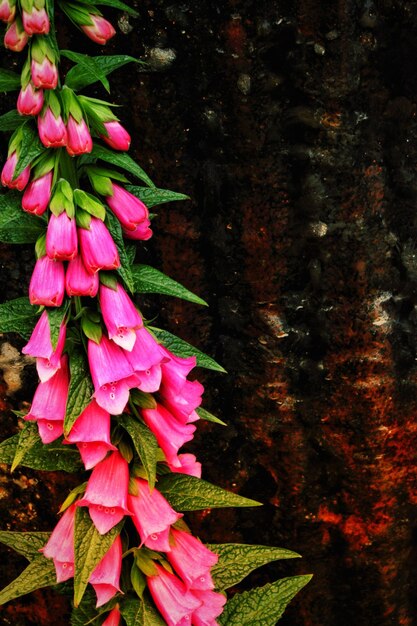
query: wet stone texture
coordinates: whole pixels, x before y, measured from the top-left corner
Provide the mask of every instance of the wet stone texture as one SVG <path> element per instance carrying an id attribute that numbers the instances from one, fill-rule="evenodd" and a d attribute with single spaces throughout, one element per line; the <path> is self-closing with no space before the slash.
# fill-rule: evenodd
<path id="1" fill-rule="evenodd" d="M 304 560 L 273 565 L 256 573 L 249 583 L 262 584 L 279 576 L 313 572 L 315 578 L 290 607 L 280 624 L 287 626 L 408 626 L 416 625 L 417 473 L 416 326 L 417 322 L 416 163 L 417 15 L 413 3 L 394 1 L 243 0 L 207 1 L 143 0 L 138 21 L 115 13 L 121 33 L 106 49 L 148 58 L 152 71 L 130 65 L 114 74 L 112 99 L 125 107 L 119 113 L 134 137 L 133 152 L 158 185 L 190 194 L 191 202 L 160 206 L 155 224 L 155 239 L 140 248 L 139 260 L 155 265 L 209 301 L 210 309 L 156 296 L 139 300 L 147 316 L 220 360 L 229 375 L 198 372 L 207 389 L 205 406 L 229 423 L 227 430 L 204 423 L 189 450 L 198 450 L 205 478 L 265 503 L 263 509 L 193 513 L 192 527 L 204 540 L 255 542 L 286 547 L 301 553 Z M 60 503 L 75 479 L 18 468 L 11 477 L 5 469 L 0 478 L 1 528 L 44 530 L 53 528 Z M 0 350 L 6 380 L 1 397 L 3 437 L 17 429 L 10 409 L 24 407 L 37 385 L 33 366 L 20 360 L 9 346 Z M 49 591 L 23 599 L 2 610 L 1 624 L 64 626 L 68 607 Z M 4 297 L 24 294 L 33 262 L 31 248 L 0 247 Z M 98 53 L 62 23 L 62 46 Z M 24 385 L 7 395 L 7 375 L 14 358 Z M 4 583 L 19 571 L 23 563 L 4 550 Z M 3 339 L 20 350 L 22 341 L 11 335 Z M 97 87 L 88 93 L 102 98 L 106 94 Z"/>

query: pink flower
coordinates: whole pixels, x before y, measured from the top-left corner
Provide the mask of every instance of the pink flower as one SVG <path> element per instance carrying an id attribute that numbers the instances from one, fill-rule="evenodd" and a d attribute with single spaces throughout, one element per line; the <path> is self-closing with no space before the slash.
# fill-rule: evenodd
<path id="1" fill-rule="evenodd" d="M 155 566 L 158 571 L 158 575 L 147 577 L 148 586 L 153 599 L 158 609 L 162 615 L 168 626 L 184 626 L 191 623 L 191 617 L 196 610 L 201 606 L 202 602 L 195 597 L 191 592 L 188 592 L 182 582 L 174 575 L 165 570 L 163 567 L 155 563 Z"/>
<path id="2" fill-rule="evenodd" d="M 148 482 L 142 479 L 135 479 L 139 494 L 136 496 L 128 494 L 128 506 L 133 514 L 132 520 L 141 538 L 141 543 L 154 550 L 167 552 L 170 551 L 169 534 L 171 526 L 183 516 L 175 511 L 174 511 L 162 494 L 155 487 L 151 493 Z"/>
<path id="3" fill-rule="evenodd" d="M 38 132 L 43 145 L 48 148 L 51 147 L 55 148 L 65 146 L 67 142 L 67 133 L 66 128 L 61 116 L 55 117 L 50 107 L 47 107 L 43 114 L 38 117 Z"/>
<path id="4" fill-rule="evenodd" d="M 134 231 L 140 226 L 147 230 L 150 224 L 148 210 L 144 203 L 122 187 L 113 182 L 112 185 L 112 195 L 106 197 L 106 201 L 114 213 L 121 223 L 123 228 L 128 231 Z M 148 236 L 150 237 L 152 233 Z"/>
<path id="5" fill-rule="evenodd" d="M 169 464 L 175 467 L 182 467 L 181 463 L 177 455 L 179 448 L 187 442 L 191 440 L 196 427 L 190 424 L 182 424 L 177 420 L 161 405 L 157 405 L 157 409 L 142 409 L 141 411 L 146 424 L 154 434 L 160 447 L 164 453 Z"/>
<path id="6" fill-rule="evenodd" d="M 129 472 L 128 465 L 118 451 L 116 451 L 95 466 L 89 479 L 84 497 L 77 502 L 77 506 L 88 506 L 90 515 L 96 527 L 100 534 L 105 534 L 122 520 L 125 515 L 131 515 L 127 505 L 127 501 L 129 478 Z"/>
<path id="7" fill-rule="evenodd" d="M 105 44 L 108 40 L 114 36 L 116 31 L 110 23 L 100 15 L 90 14 L 89 16 L 92 23 L 91 25 L 82 25 L 80 26 L 84 33 L 91 39 L 95 42 L 99 44 Z"/>
<path id="8" fill-rule="evenodd" d="M 53 559 L 58 583 L 61 583 L 73 577 L 74 573 L 74 562 L 75 558 L 74 551 L 74 532 L 76 505 L 72 504 L 64 513 L 62 517 L 54 529 L 46 545 L 40 550 L 46 558 Z"/>
<path id="9" fill-rule="evenodd" d="M 106 554 L 93 571 L 89 579 L 90 584 L 92 584 L 97 596 L 97 602 L 96 607 L 100 607 L 110 600 L 117 592 L 122 592 L 119 585 L 122 563 L 122 543 L 119 535 L 114 542 Z"/>
<path id="10" fill-rule="evenodd" d="M 150 392 L 154 392 L 158 390 L 161 382 L 161 363 L 168 359 L 160 343 L 159 345 L 146 328 L 142 327 L 136 331 L 136 340 L 133 348 L 131 352 L 126 352 L 126 357 L 135 372 L 135 377 L 130 380 L 130 387 L 137 387 L 143 391 Z"/>
<path id="11" fill-rule="evenodd" d="M 186 532 L 172 528 L 171 531 L 174 541 L 170 543 L 172 549 L 166 554 L 169 561 L 183 581 L 187 590 L 191 588 L 201 590 L 214 589 L 214 584 L 210 574 L 210 570 L 218 561 L 218 556 L 201 543 L 198 539 Z"/>
<path id="12" fill-rule="evenodd" d="M 65 279 L 66 292 L 68 296 L 86 296 L 95 297 L 98 291 L 99 285 L 99 277 L 98 273 L 92 274 L 88 273 L 83 263 L 81 255 L 77 255 L 74 259 L 70 260 L 67 267 Z"/>
<path id="13" fill-rule="evenodd" d="M 129 383 L 125 380 L 130 377 L 133 372 L 132 368 L 125 355 L 128 354 L 103 335 L 99 344 L 90 340 L 88 343 L 88 355 L 89 365 L 95 389 L 94 396 L 101 407 L 113 415 L 118 415 L 123 411 L 129 398 Z"/>
<path id="14" fill-rule="evenodd" d="M 176 462 L 180 461 L 180 466 L 174 466 L 168 463 L 168 465 L 171 471 L 176 473 L 180 473 L 196 477 L 201 479 L 202 469 L 201 463 L 197 461 L 195 455 L 187 453 L 177 455 Z"/>
<path id="15" fill-rule="evenodd" d="M 30 412 L 23 418 L 26 420 L 33 420 L 37 421 L 39 433 L 42 441 L 45 444 L 50 443 L 62 435 L 63 431 L 63 424 L 65 416 L 69 384 L 68 360 L 66 355 L 61 356 L 61 365 L 52 378 L 39 384 L 35 393 Z"/>
<path id="16" fill-rule="evenodd" d="M 116 606 L 109 614 L 103 623 L 102 626 L 120 626 L 121 614 L 119 610 L 118 605 L 116 605 Z"/>
<path id="17" fill-rule="evenodd" d="M 39 216 L 45 212 L 50 202 L 53 174 L 53 170 L 36 179 L 34 179 L 30 182 L 25 191 L 22 198 L 22 207 L 25 211 Z"/>
<path id="18" fill-rule="evenodd" d="M 42 108 L 44 100 L 43 89 L 36 89 L 30 80 L 27 85 L 20 90 L 17 102 L 17 109 L 20 115 L 38 115 Z"/>
<path id="19" fill-rule="evenodd" d="M 128 230 L 122 226 L 123 235 L 128 239 L 144 241 L 150 239 L 152 236 L 152 231 L 150 228 L 150 220 L 145 220 L 136 226 L 134 230 Z"/>
<path id="20" fill-rule="evenodd" d="M 183 423 L 195 421 L 199 418 L 195 410 L 201 403 L 201 398 L 204 388 L 198 381 L 188 381 L 187 376 L 196 364 L 196 357 L 191 357 L 185 358 L 179 357 L 164 348 L 165 351 L 170 360 L 162 364 L 162 378 L 160 392 L 163 405 L 169 410 L 174 417 Z"/>
<path id="21" fill-rule="evenodd" d="M 118 345 L 128 351 L 132 350 L 136 340 L 135 330 L 143 326 L 142 319 L 133 303 L 122 286 L 118 282 L 116 290 L 103 285 L 100 286 L 100 305 L 104 322 L 108 331 L 109 337 Z"/>
<path id="22" fill-rule="evenodd" d="M 37 260 L 31 279 L 29 287 L 29 295 L 30 303 L 46 306 L 51 306 L 58 307 L 62 304 L 64 296 L 64 285 L 65 275 L 63 262 L 51 260 L 47 255 Z"/>
<path id="23" fill-rule="evenodd" d="M 16 13 L 16 4 L 15 0 L 0 0 L 0 19 L 1 21 L 9 23 L 13 21 Z"/>
<path id="24" fill-rule="evenodd" d="M 124 127 L 117 121 L 110 121 L 108 122 L 104 122 L 104 126 L 108 134 L 109 135 L 101 135 L 101 138 L 111 147 L 116 150 L 126 151 L 129 149 L 131 141 L 131 137 Z"/>
<path id="25" fill-rule="evenodd" d="M 37 61 L 32 58 L 31 65 L 31 75 L 33 83 L 37 88 L 52 89 L 56 89 L 58 81 L 58 71 L 56 65 L 45 56 L 41 62 Z"/>
<path id="26" fill-rule="evenodd" d="M 23 28 L 22 23 L 20 18 L 18 18 L 10 24 L 7 29 L 4 38 L 4 46 L 9 49 L 13 51 L 18 52 L 22 51 L 26 45 L 28 41 L 28 36 Z"/>
<path id="27" fill-rule="evenodd" d="M 51 341 L 51 337 L 49 320 L 47 312 L 44 310 L 32 333 L 30 340 L 22 349 L 22 353 L 30 355 L 37 358 L 36 366 L 41 382 L 46 382 L 52 377 L 61 366 L 61 357 L 65 345 L 66 333 L 66 322 L 61 323 L 58 339 L 57 346 L 54 351 Z"/>
<path id="28" fill-rule="evenodd" d="M 26 32 L 29 36 L 35 35 L 48 34 L 50 27 L 49 19 L 45 8 L 37 9 L 34 5 L 30 13 L 23 10 L 22 15 L 23 25 Z"/>
<path id="29" fill-rule="evenodd" d="M 46 249 L 48 257 L 59 261 L 75 259 L 78 248 L 76 220 L 68 217 L 65 211 L 58 216 L 51 214 L 48 224 L 46 239 Z"/>
<path id="30" fill-rule="evenodd" d="M 99 406 L 93 399 L 75 422 L 66 440 L 68 443 L 76 443 L 85 466 L 87 470 L 93 468 L 98 462 L 102 461 L 110 450 L 118 450 L 115 446 L 111 444 L 110 435 L 110 414 Z"/>
<path id="31" fill-rule="evenodd" d="M 120 267 L 120 262 L 118 252 L 113 240 L 105 224 L 99 218 L 92 217 L 89 229 L 79 228 L 79 239 L 83 261 L 86 268 L 90 273 L 94 273 L 101 269 L 111 270 Z"/>
<path id="32" fill-rule="evenodd" d="M 92 151 L 93 144 L 91 136 L 86 123 L 84 119 L 81 119 L 78 123 L 70 114 L 67 124 L 67 144 L 66 148 L 68 153 L 72 156 L 88 153 Z"/>
<path id="33" fill-rule="evenodd" d="M 195 610 L 192 616 L 192 622 L 193 626 L 215 626 L 218 624 L 215 620 L 222 612 L 226 601 L 226 597 L 219 593 L 214 592 L 210 590 L 196 590 L 192 589 L 191 594 L 203 604 Z"/>
<path id="34" fill-rule="evenodd" d="M 30 174 L 30 166 L 28 166 L 14 179 L 14 175 L 16 167 L 18 160 L 17 152 L 15 150 L 7 159 L 3 167 L 1 175 L 1 181 L 2 185 L 10 188 L 14 188 L 22 191 L 26 186 L 29 180 Z"/>

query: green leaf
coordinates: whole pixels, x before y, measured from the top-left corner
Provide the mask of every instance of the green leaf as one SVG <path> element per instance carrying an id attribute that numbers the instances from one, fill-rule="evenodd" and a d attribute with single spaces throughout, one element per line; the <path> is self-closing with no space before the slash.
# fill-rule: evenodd
<path id="1" fill-rule="evenodd" d="M 292 551 L 280 548 L 258 545 L 236 544 L 229 543 L 227 544 L 208 544 L 208 548 L 219 555 L 219 562 L 211 569 L 211 574 L 214 580 L 216 589 L 222 591 L 231 587 L 237 584 L 241 581 L 252 571 L 272 561 L 284 559 L 300 558 L 300 555 Z"/>
<path id="2" fill-rule="evenodd" d="M 74 200 L 77 205 L 92 215 L 103 221 L 104 221 L 106 215 L 106 211 L 104 205 L 98 201 L 96 197 L 84 191 L 79 189 L 74 189 Z"/>
<path id="3" fill-rule="evenodd" d="M 0 131 L 5 131 L 5 132 L 14 130 L 26 122 L 18 113 L 16 109 L 14 109 L 0 116 Z"/>
<path id="4" fill-rule="evenodd" d="M 215 423 L 220 425 L 227 426 L 227 424 L 205 409 L 201 407 L 200 407 L 195 410 L 201 419 Z"/>
<path id="5" fill-rule="evenodd" d="M 27 297 L 22 297 L 0 304 L 0 332 L 4 333 L 9 332 L 14 332 L 19 333 L 24 339 L 29 339 L 35 325 L 38 320 L 37 311 L 37 307 L 31 305 Z"/>
<path id="6" fill-rule="evenodd" d="M 101 75 L 106 76 L 115 70 L 130 62 L 142 63 L 142 62 L 128 55 L 111 55 L 109 56 L 103 56 L 87 57 L 93 60 L 95 67 L 99 69 Z M 65 83 L 66 85 L 74 90 L 78 91 L 100 79 L 90 73 L 86 66 L 82 64 L 78 64 L 69 70 L 66 76 Z"/>
<path id="7" fill-rule="evenodd" d="M 148 208 L 152 208 L 153 206 L 169 202 L 175 201 L 190 200 L 189 196 L 184 194 L 164 189 L 144 187 L 131 185 L 126 185 L 126 189 L 145 203 Z"/>
<path id="8" fill-rule="evenodd" d="M 139 13 L 129 6 L 120 0 L 100 0 L 95 2 L 96 5 L 101 6 L 109 6 L 126 12 L 133 17 L 138 17 Z"/>
<path id="9" fill-rule="evenodd" d="M 133 265 L 131 268 L 136 292 L 145 293 L 157 293 L 176 297 L 198 304 L 207 306 L 206 302 L 177 282 L 158 270 L 150 266 L 149 265 Z"/>
<path id="10" fill-rule="evenodd" d="M 21 85 L 21 76 L 10 70 L 4 69 L 0 69 L 0 92 L 6 92 L 15 90 L 20 89 Z"/>
<path id="11" fill-rule="evenodd" d="M 238 594 L 228 601 L 221 616 L 217 618 L 220 626 L 275 626 L 277 622 L 282 616 L 286 607 L 296 594 L 311 580 L 312 576 L 307 575 L 281 579 L 273 583 Z"/>
<path id="12" fill-rule="evenodd" d="M 124 281 L 129 291 L 133 293 L 134 291 L 134 282 L 128 255 L 124 243 L 122 231 L 119 220 L 109 211 L 106 218 L 106 224 L 118 250 L 121 266 L 117 271 Z"/>
<path id="13" fill-rule="evenodd" d="M 196 356 L 197 360 L 197 366 L 216 371 L 226 373 L 225 369 L 213 359 L 178 337 L 164 330 L 152 326 L 148 326 L 149 330 L 156 336 L 157 340 L 177 356 L 185 357 Z"/>
<path id="14" fill-rule="evenodd" d="M 75 561 L 74 590 L 74 604 L 77 608 L 81 601 L 85 591 L 91 574 L 103 557 L 108 551 L 116 538 L 120 533 L 124 520 L 120 522 L 104 535 L 100 535 L 91 519 L 87 510 L 83 507 L 78 507 L 76 512 L 74 536 Z"/>
<path id="15" fill-rule="evenodd" d="M 34 445 L 39 442 L 39 436 L 37 428 L 33 428 L 34 425 L 26 422 L 22 430 L 19 434 L 19 438 L 17 444 L 13 462 L 11 466 L 11 472 L 13 472 L 20 463 L 21 463 L 27 452 L 29 452 Z"/>
<path id="16" fill-rule="evenodd" d="M 55 569 L 53 561 L 39 555 L 38 558 L 34 559 L 22 573 L 12 582 L 0 592 L 0 606 L 9 601 L 34 591 L 41 588 L 56 584 L 56 578 Z"/>
<path id="17" fill-rule="evenodd" d="M 50 536 L 50 532 L 22 532 L 0 531 L 0 543 L 1 543 L 11 548 L 26 558 L 30 561 L 40 556 L 39 550 L 46 544 Z"/>
<path id="18" fill-rule="evenodd" d="M 114 596 L 110 601 L 98 608 L 96 608 L 97 597 L 92 588 L 88 587 L 78 608 L 73 608 L 71 615 L 71 626 L 98 626 L 99 622 L 96 620 L 102 616 L 103 616 L 103 620 L 108 616 L 108 612 L 117 604 L 118 597 Z"/>
<path id="19" fill-rule="evenodd" d="M 120 609 L 122 615 L 128 626 L 165 626 L 166 624 L 156 609 L 151 603 L 145 593 L 143 600 L 136 598 L 128 598 L 122 601 Z"/>
<path id="20" fill-rule="evenodd" d="M 161 477 L 158 483 L 158 489 L 167 499 L 173 508 L 179 511 L 185 511 L 200 510 L 210 508 L 239 507 L 243 507 L 262 506 L 262 503 L 249 499 L 228 491 L 201 479 L 183 474 L 171 473 Z"/>
<path id="21" fill-rule="evenodd" d="M 158 445 L 154 435 L 144 424 L 127 415 L 123 415 L 119 420 L 119 422 L 131 437 L 138 455 L 144 467 L 151 490 L 155 485 L 157 460 Z"/>
<path id="22" fill-rule="evenodd" d="M 45 148 L 39 138 L 37 130 L 27 124 L 26 123 L 22 129 L 22 141 L 19 154 L 19 158 L 15 169 L 14 178 L 20 175 L 26 167 L 32 163 L 41 153 L 45 152 Z"/>
<path id="23" fill-rule="evenodd" d="M 0 195 L 0 241 L 7 243 L 33 243 L 45 230 L 46 222 L 42 219 L 23 211 L 21 205 L 22 195 L 15 191 L 11 191 Z"/>
<path id="24" fill-rule="evenodd" d="M 50 307 L 46 309 L 50 328 L 50 333 L 52 346 L 55 351 L 58 343 L 60 329 L 61 325 L 64 320 L 68 310 L 69 304 L 70 303 L 66 302 L 60 307 L 54 308 Z"/>
<path id="25" fill-rule="evenodd" d="M 154 185 L 149 177 L 146 173 L 130 156 L 125 153 L 117 153 L 102 146 L 95 144 L 91 153 L 82 156 L 79 160 L 80 165 L 85 165 L 90 163 L 94 163 L 98 160 L 102 160 L 127 171 L 141 180 L 151 187 L 154 187 Z"/>
<path id="26" fill-rule="evenodd" d="M 98 81 L 102 83 L 107 92 L 110 92 L 110 86 L 105 73 L 100 66 L 95 57 L 91 57 L 88 55 L 78 53 L 68 50 L 60 50 L 61 55 L 67 58 L 75 63 L 84 70 L 84 72 L 90 76 L 90 81 L 86 84 L 91 84 Z M 66 80 L 66 84 L 73 89 L 78 89 L 71 84 L 69 84 Z"/>
<path id="27" fill-rule="evenodd" d="M 64 422 L 64 433 L 67 437 L 76 420 L 81 414 L 91 401 L 94 390 L 90 377 L 87 373 L 89 369 L 84 353 L 79 350 L 75 349 L 70 356 L 69 360 L 70 372 L 70 382 L 66 410 L 66 414 Z"/>

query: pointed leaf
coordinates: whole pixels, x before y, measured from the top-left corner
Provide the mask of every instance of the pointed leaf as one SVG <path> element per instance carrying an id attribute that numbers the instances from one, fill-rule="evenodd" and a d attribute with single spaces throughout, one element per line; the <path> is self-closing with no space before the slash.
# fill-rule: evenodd
<path id="1" fill-rule="evenodd" d="M 38 133 L 33 127 L 28 124 L 25 124 L 22 130 L 22 141 L 20 151 L 20 155 L 15 169 L 14 178 L 16 178 L 29 165 L 42 153 L 46 151 L 39 138 Z"/>
<path id="2" fill-rule="evenodd" d="M 98 81 L 102 83 L 107 92 L 110 92 L 110 86 L 105 73 L 97 62 L 95 57 L 93 57 L 68 50 L 60 50 L 61 55 L 67 58 L 77 64 L 81 68 L 90 76 L 90 81 L 86 84 L 90 84 Z M 65 83 L 69 86 L 75 89 L 71 84 Z"/>
<path id="3" fill-rule="evenodd" d="M 42 556 L 40 556 L 31 562 L 25 570 L 12 582 L 0 592 L 0 605 L 41 588 L 56 584 L 56 576 L 53 561 L 49 560 Z"/>
<path id="4" fill-rule="evenodd" d="M 206 302 L 177 282 L 158 270 L 150 266 L 149 265 L 133 265 L 131 269 L 133 277 L 136 292 L 143 293 L 157 293 L 177 297 L 195 303 L 207 306 Z"/>
<path id="5" fill-rule="evenodd" d="M 127 626 L 165 626 L 165 622 L 145 594 L 143 599 L 135 598 L 128 598 L 121 603 L 120 611 L 123 617 L 126 622 Z"/>
<path id="6" fill-rule="evenodd" d="M 148 208 L 152 208 L 153 206 L 169 202 L 175 201 L 190 200 L 189 196 L 184 194 L 164 189 L 144 187 L 131 185 L 126 185 L 126 189 L 145 203 Z"/>
<path id="7" fill-rule="evenodd" d="M 19 75 L 12 71 L 7 69 L 0 69 L 0 92 L 6 92 L 15 90 L 20 89 L 21 83 L 21 79 Z"/>
<path id="8" fill-rule="evenodd" d="M 9 332 L 14 332 L 19 333 L 24 339 L 29 339 L 35 325 L 38 320 L 37 311 L 37 307 L 31 305 L 27 297 L 22 297 L 0 304 L 0 332 L 4 333 Z"/>
<path id="9" fill-rule="evenodd" d="M 46 309 L 50 328 L 51 342 L 53 348 L 55 351 L 58 343 L 60 328 L 62 323 L 66 315 L 68 310 L 69 302 L 67 301 L 60 307 L 54 308 L 50 307 Z"/>
<path id="10" fill-rule="evenodd" d="M 178 337 L 164 330 L 152 326 L 148 326 L 149 330 L 154 334 L 158 341 L 176 355 L 183 357 L 196 356 L 197 360 L 197 366 L 224 373 L 227 371 L 213 359 Z"/>
<path id="11" fill-rule="evenodd" d="M 85 356 L 80 350 L 74 350 L 71 354 L 69 359 L 70 373 L 70 382 L 66 410 L 66 414 L 64 422 L 64 433 L 67 437 L 76 420 L 81 414 L 91 401 L 94 389 L 91 379 L 88 373 L 89 369 Z"/>
<path id="12" fill-rule="evenodd" d="M 167 499 L 173 508 L 179 511 L 185 511 L 200 510 L 210 508 L 239 507 L 243 507 L 262 506 L 262 503 L 246 498 L 232 492 L 227 491 L 217 486 L 198 478 L 182 474 L 171 473 L 161 477 L 158 483 L 158 489 Z"/>
<path id="13" fill-rule="evenodd" d="M 106 224 L 118 250 L 121 266 L 117 271 L 124 281 L 129 291 L 133 293 L 134 291 L 134 282 L 131 269 L 131 266 L 129 262 L 129 257 L 126 250 L 123 238 L 122 229 L 118 220 L 110 211 L 107 213 Z"/>
<path id="14" fill-rule="evenodd" d="M 46 224 L 44 220 L 38 217 L 23 211 L 21 205 L 22 195 L 14 190 L 7 193 L 0 194 L 0 241 L 7 243 L 33 243 L 45 230 Z"/>
<path id="15" fill-rule="evenodd" d="M 200 407 L 195 410 L 200 418 L 201 419 L 215 423 L 220 425 L 227 426 L 227 424 L 205 409 L 201 407 Z"/>
<path id="16" fill-rule="evenodd" d="M 119 422 L 131 437 L 138 455 L 144 467 L 151 490 L 155 486 L 157 459 L 158 444 L 154 435 L 145 425 L 138 421 L 127 415 L 123 415 L 119 420 Z"/>
<path id="17" fill-rule="evenodd" d="M 50 536 L 50 532 L 22 532 L 0 531 L 0 543 L 1 543 L 11 548 L 26 558 L 30 561 L 40 556 L 39 550 L 46 544 Z"/>
<path id="18" fill-rule="evenodd" d="M 78 91 L 100 79 L 97 78 L 89 72 L 85 65 L 78 64 L 69 70 L 66 76 L 65 83 L 66 85 L 74 90 Z M 115 70 L 130 62 L 141 63 L 142 62 L 128 55 L 111 55 L 109 56 L 100 56 L 90 57 L 94 61 L 95 67 L 99 69 L 102 75 L 106 76 Z"/>
<path id="19" fill-rule="evenodd" d="M 138 17 L 139 13 L 120 0 L 100 0 L 95 2 L 96 5 L 101 6 L 109 6 L 124 11 L 129 14 L 133 17 Z"/>
<path id="20" fill-rule="evenodd" d="M 5 132 L 14 130 L 23 124 L 26 121 L 18 114 L 17 110 L 14 109 L 0 116 L 0 130 Z"/>
<path id="21" fill-rule="evenodd" d="M 33 428 L 34 424 L 26 422 L 22 430 L 19 434 L 19 436 L 13 461 L 11 468 L 12 473 L 16 468 L 22 461 L 26 454 L 28 452 L 32 449 L 35 444 L 39 443 L 39 436 L 37 428 Z"/>
<path id="22" fill-rule="evenodd" d="M 298 576 L 282 579 L 270 584 L 236 595 L 228 601 L 222 614 L 218 619 L 220 626 L 275 626 L 277 621 L 281 618 L 286 607 L 296 594 L 310 581 L 312 577 L 308 575 L 306 576 Z"/>
<path id="23" fill-rule="evenodd" d="M 96 162 L 98 160 L 102 160 L 127 171 L 141 180 L 151 187 L 154 187 L 154 185 L 149 177 L 145 172 L 130 156 L 125 153 L 116 153 L 102 146 L 94 145 L 92 152 L 90 154 L 84 155 L 79 159 L 79 163 L 83 165 Z"/>

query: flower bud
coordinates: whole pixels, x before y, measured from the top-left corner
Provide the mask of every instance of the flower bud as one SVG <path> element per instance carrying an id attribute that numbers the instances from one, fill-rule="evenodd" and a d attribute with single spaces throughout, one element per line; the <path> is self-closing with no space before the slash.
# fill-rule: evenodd
<path id="1" fill-rule="evenodd" d="M 128 351 L 132 350 L 136 340 L 135 329 L 142 327 L 143 323 L 141 318 L 135 306 L 122 286 L 118 282 L 115 290 L 104 285 L 100 285 L 100 305 L 104 322 L 108 331 L 109 337 L 112 340 L 118 345 Z"/>
<path id="2" fill-rule="evenodd" d="M 90 39 L 99 44 L 105 44 L 108 40 L 114 36 L 116 32 L 111 23 L 104 18 L 100 15 L 96 14 L 90 14 L 89 16 L 91 23 L 90 25 L 81 24 L 80 27 L 83 31 Z"/>
<path id="3" fill-rule="evenodd" d="M 31 181 L 24 192 L 22 199 L 22 207 L 25 211 L 39 216 L 43 214 L 47 208 L 50 200 L 53 174 L 52 170 L 40 177 Z"/>
<path id="4" fill-rule="evenodd" d="M 94 273 L 101 269 L 111 270 L 120 267 L 120 262 L 118 252 L 114 242 L 105 224 L 98 218 L 92 217 L 90 223 L 89 229 L 79 228 L 79 236 L 81 252 L 85 268 L 91 273 Z"/>
<path id="5" fill-rule="evenodd" d="M 49 59 L 46 55 L 40 60 L 34 58 L 32 53 L 31 70 L 32 80 L 34 85 L 39 88 L 50 89 L 54 89 L 57 87 L 58 79 L 58 71 L 54 62 Z"/>
<path id="6" fill-rule="evenodd" d="M 46 238 L 46 249 L 48 257 L 59 261 L 74 259 L 77 254 L 78 247 L 76 222 L 74 218 L 70 219 L 65 211 L 58 216 L 52 214 L 49 219 Z"/>
<path id="7" fill-rule="evenodd" d="M 17 102 L 17 109 L 20 115 L 38 115 L 42 108 L 44 100 L 43 89 L 36 89 L 31 81 L 24 88 L 22 87 L 19 94 Z"/>
<path id="8" fill-rule="evenodd" d="M 66 148 L 68 153 L 72 156 L 79 155 L 86 153 L 91 153 L 93 145 L 92 139 L 85 120 L 81 118 L 80 122 L 77 122 L 72 115 L 70 115 L 67 124 L 67 144 Z"/>
<path id="9" fill-rule="evenodd" d="M 115 605 L 117 606 L 113 609 L 112 609 L 103 623 L 102 626 L 119 626 L 120 624 L 121 618 L 121 614 L 119 610 L 118 605 Z"/>
<path id="10" fill-rule="evenodd" d="M 3 167 L 1 175 L 1 181 L 2 185 L 10 188 L 14 188 L 22 191 L 26 186 L 29 180 L 30 174 L 30 166 L 27 166 L 14 180 L 14 174 L 18 160 L 17 152 L 13 151 L 7 159 Z"/>
<path id="11" fill-rule="evenodd" d="M 32 305 L 38 305 L 59 307 L 62 304 L 64 296 L 65 275 L 63 263 L 59 261 L 54 261 L 47 256 L 43 256 L 37 260 L 31 279 L 29 287 L 29 298 Z"/>
<path id="12" fill-rule="evenodd" d="M 8 23 L 12 22 L 15 16 L 16 12 L 16 0 L 0 0 L 0 21 L 6 22 Z"/>
<path id="13" fill-rule="evenodd" d="M 90 274 L 86 269 L 83 263 L 81 256 L 77 255 L 74 259 L 70 260 L 66 271 L 65 282 L 66 291 L 68 296 L 86 296 L 95 297 L 97 294 L 99 286 L 99 277 L 98 273 Z"/>
<path id="14" fill-rule="evenodd" d="M 123 230 L 129 233 L 131 232 L 136 235 L 137 232 L 140 236 L 134 238 L 146 240 L 152 236 L 152 232 L 149 227 L 150 223 L 148 210 L 145 204 L 139 199 L 122 187 L 113 182 L 112 185 L 112 195 L 106 197 L 106 201 L 114 213 L 121 223 Z"/>
<path id="15" fill-rule="evenodd" d="M 121 124 L 117 121 L 110 121 L 103 124 L 107 132 L 107 136 L 103 134 L 101 137 L 109 146 L 116 150 L 126 151 L 130 148 L 131 138 L 129 134 Z"/>
<path id="16" fill-rule="evenodd" d="M 9 49 L 13 51 L 18 52 L 22 51 L 26 45 L 28 41 L 28 36 L 23 27 L 21 19 L 19 17 L 9 25 L 6 31 L 4 38 L 4 46 Z"/>
<path id="17" fill-rule="evenodd" d="M 44 112 L 38 118 L 38 130 L 40 138 L 44 146 L 48 148 L 53 147 L 55 148 L 65 146 L 67 142 L 67 133 L 65 125 L 60 114 L 56 118 L 49 105 Z"/>
<path id="18" fill-rule="evenodd" d="M 26 32 L 29 36 L 35 35 L 48 34 L 50 27 L 49 19 L 45 8 L 38 9 L 33 5 L 30 13 L 24 10 L 22 11 L 22 15 L 23 25 Z"/>

